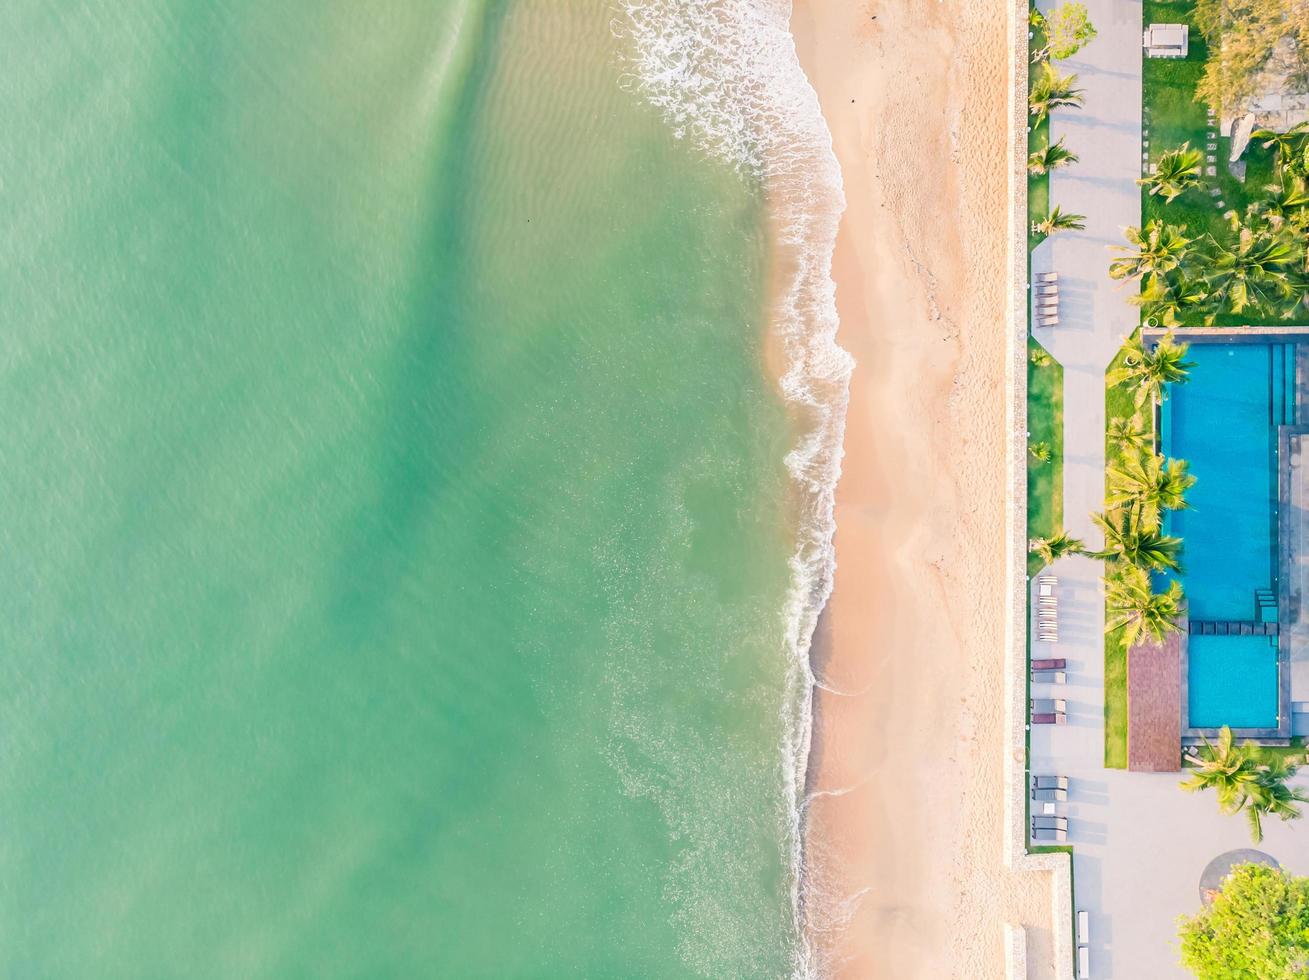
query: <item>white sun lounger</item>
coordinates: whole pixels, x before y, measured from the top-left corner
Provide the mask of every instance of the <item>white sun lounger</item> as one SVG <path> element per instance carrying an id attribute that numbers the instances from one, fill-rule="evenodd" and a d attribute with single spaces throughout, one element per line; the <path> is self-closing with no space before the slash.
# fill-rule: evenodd
<path id="1" fill-rule="evenodd" d="M 1050 271 L 1039 273 L 1035 277 L 1037 282 L 1058 282 L 1058 272 Z"/>
<path id="2" fill-rule="evenodd" d="M 1089 960 L 1089 947 L 1084 945 L 1078 947 L 1078 976 L 1079 980 L 1086 980 L 1090 977 Z"/>
<path id="3" fill-rule="evenodd" d="M 1077 942 L 1081 945 L 1088 945 L 1090 941 L 1089 934 L 1089 912 L 1085 910 L 1079 910 L 1077 913 Z"/>

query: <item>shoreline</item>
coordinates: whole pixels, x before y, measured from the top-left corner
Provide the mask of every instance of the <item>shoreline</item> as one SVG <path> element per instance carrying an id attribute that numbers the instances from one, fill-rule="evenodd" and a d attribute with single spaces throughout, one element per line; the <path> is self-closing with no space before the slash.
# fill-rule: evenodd
<path id="1" fill-rule="evenodd" d="M 909 0 L 886 0 L 862 10 L 840 0 L 795 0 L 792 24 L 800 60 L 820 100 L 844 178 L 846 201 L 832 264 L 840 322 L 837 341 L 857 359 L 846 420 L 842 477 L 836 489 L 835 588 L 815 632 L 811 658 L 821 686 L 814 689 L 807 789 L 813 793 L 805 824 L 805 909 L 808 934 L 826 974 L 843 977 L 1002 976 L 1005 970 L 1004 925 L 1025 926 L 1033 977 L 1053 972 L 1049 877 L 1006 869 L 1002 853 L 1004 712 L 1004 416 L 1008 110 L 1006 8 L 983 0 L 953 0 L 927 10 Z"/>

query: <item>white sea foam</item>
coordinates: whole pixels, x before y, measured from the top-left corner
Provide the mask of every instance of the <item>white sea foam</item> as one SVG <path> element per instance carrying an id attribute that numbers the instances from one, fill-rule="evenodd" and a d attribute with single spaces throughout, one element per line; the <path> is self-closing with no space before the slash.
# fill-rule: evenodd
<path id="1" fill-rule="evenodd" d="M 839 168 L 816 94 L 800 66 L 790 28 L 791 0 L 620 0 L 623 11 L 614 28 L 630 42 L 630 85 L 661 110 L 676 133 L 766 184 L 779 256 L 788 281 L 778 283 L 772 326 L 786 356 L 781 390 L 801 422 L 799 442 L 785 458 L 802 512 L 785 617 L 790 662 L 783 751 L 783 776 L 789 806 L 781 821 L 792 863 L 792 908 L 798 936 L 792 976 L 809 979 L 823 972 L 817 952 L 805 936 L 828 933 L 849 903 L 824 896 L 820 884 L 806 873 L 803 830 L 805 778 L 812 732 L 813 675 L 808 652 L 818 616 L 830 593 L 834 570 L 834 491 L 839 475 L 852 359 L 836 342 L 837 319 L 831 263 L 839 218 L 845 204 Z"/>

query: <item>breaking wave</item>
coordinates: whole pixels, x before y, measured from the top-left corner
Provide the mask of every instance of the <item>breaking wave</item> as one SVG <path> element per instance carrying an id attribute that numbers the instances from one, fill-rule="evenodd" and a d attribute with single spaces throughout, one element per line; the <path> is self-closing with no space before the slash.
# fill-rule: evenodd
<path id="1" fill-rule="evenodd" d="M 834 491 L 839 477 L 852 357 L 836 343 L 837 319 L 831 264 L 839 219 L 845 205 L 840 171 L 817 97 L 801 67 L 790 30 L 791 0 L 620 0 L 622 11 L 614 30 L 630 42 L 628 84 L 662 112 L 675 133 L 762 182 L 767 191 L 775 253 L 771 328 L 783 354 L 782 391 L 797 421 L 798 441 L 785 458 L 800 516 L 785 612 L 786 643 L 789 659 L 784 725 L 783 770 L 788 808 L 781 820 L 791 863 L 791 905 L 798 938 L 793 956 L 793 977 L 812 978 L 823 972 L 819 954 L 807 937 L 830 932 L 829 912 L 839 918 L 843 914 L 804 873 L 804 790 L 812 730 L 813 673 L 808 652 L 818 616 L 831 592 L 834 570 Z"/>

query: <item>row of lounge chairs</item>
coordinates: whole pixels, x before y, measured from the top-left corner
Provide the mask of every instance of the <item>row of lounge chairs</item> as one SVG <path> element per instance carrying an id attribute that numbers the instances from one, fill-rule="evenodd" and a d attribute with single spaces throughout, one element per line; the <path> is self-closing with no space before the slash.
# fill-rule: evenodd
<path id="1" fill-rule="evenodd" d="M 1037 776 L 1031 777 L 1031 799 L 1040 805 L 1041 812 L 1037 812 L 1034 806 L 1031 818 L 1031 837 L 1034 842 L 1045 843 L 1061 843 L 1067 841 L 1068 817 L 1053 813 L 1056 803 L 1066 802 L 1068 798 L 1069 780 L 1064 776 Z"/>
<path id="2" fill-rule="evenodd" d="M 1058 620 L 1057 597 L 1055 593 L 1057 578 L 1053 576 L 1041 576 L 1038 580 L 1037 611 L 1037 638 L 1043 642 L 1058 643 Z"/>
<path id="3" fill-rule="evenodd" d="M 1066 668 L 1066 660 L 1062 658 L 1050 658 L 1048 659 L 1035 659 L 1031 661 L 1031 681 L 1033 685 L 1040 683 L 1065 684 L 1067 679 Z"/>
<path id="4" fill-rule="evenodd" d="M 1067 701 L 1062 698 L 1032 698 L 1029 703 L 1031 721 L 1032 725 L 1051 724 L 1062 725 L 1066 723 Z"/>
<path id="5" fill-rule="evenodd" d="M 1035 278 L 1034 291 L 1034 315 L 1036 325 L 1042 327 L 1053 327 L 1059 324 L 1058 308 L 1058 275 L 1054 272 L 1039 273 Z"/>

